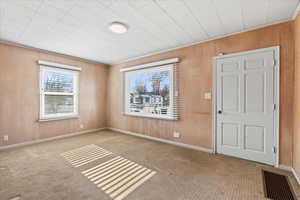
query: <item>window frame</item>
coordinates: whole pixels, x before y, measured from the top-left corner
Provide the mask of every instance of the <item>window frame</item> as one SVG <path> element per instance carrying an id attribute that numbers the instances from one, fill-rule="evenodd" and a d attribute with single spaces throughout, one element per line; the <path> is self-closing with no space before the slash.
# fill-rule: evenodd
<path id="1" fill-rule="evenodd" d="M 149 67 L 145 68 L 127 71 L 124 72 L 123 77 L 123 82 L 124 86 L 123 87 L 123 113 L 124 115 L 140 117 L 159 119 L 172 120 L 177 120 L 177 118 L 175 114 L 176 112 L 176 95 L 175 97 L 176 91 L 176 86 L 174 76 L 175 78 L 174 69 L 174 64 L 168 64 L 166 65 Z M 159 114 L 138 113 L 129 111 L 130 98 L 128 97 L 129 93 L 129 83 L 130 81 L 128 77 L 129 76 L 133 74 L 141 74 L 149 72 L 159 72 L 162 71 L 169 71 L 169 95 L 170 101 L 169 105 L 171 109 L 170 114 L 166 115 L 166 116 Z"/>
<path id="2" fill-rule="evenodd" d="M 77 71 L 70 69 L 66 69 L 55 67 L 50 66 L 40 65 L 40 78 L 39 82 L 40 96 L 40 110 L 39 121 L 45 121 L 56 120 L 74 118 L 79 118 L 79 71 Z M 51 72 L 53 72 L 71 75 L 73 75 L 73 91 L 72 93 L 62 92 L 45 92 L 44 89 L 44 76 L 46 71 Z M 49 114 L 45 114 L 45 96 L 47 95 L 56 95 L 69 96 L 73 96 L 74 109 L 72 113 L 65 113 Z"/>

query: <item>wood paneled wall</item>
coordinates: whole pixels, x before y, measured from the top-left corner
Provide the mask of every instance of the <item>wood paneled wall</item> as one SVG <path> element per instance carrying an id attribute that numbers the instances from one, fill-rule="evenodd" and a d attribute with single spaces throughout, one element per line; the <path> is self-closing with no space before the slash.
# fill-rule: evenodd
<path id="1" fill-rule="evenodd" d="M 91 64 L 66 57 L 48 54 L 37 51 L 27 49 L 3 44 L 0 44 L 0 146 L 19 143 L 77 132 L 105 127 L 106 123 L 106 100 L 108 67 L 104 65 Z M 44 122 L 38 122 L 39 116 L 39 67 L 37 63 L 38 60 L 42 60 L 78 66 L 82 68 L 80 75 L 80 119 L 73 119 Z M 9 138 L 9 143 L 4 143 L 3 136 L 8 134 Z M 80 128 L 81 123 L 84 127 Z"/>
<path id="2" fill-rule="evenodd" d="M 300 171 L 299 162 L 295 156 L 299 155 L 299 142 L 293 146 L 293 141 L 299 141 L 299 134 L 293 137 L 293 129 L 298 130 L 297 126 L 293 127 L 294 77 L 294 24 L 296 34 L 299 34 L 299 16 L 296 23 L 288 22 L 211 41 L 147 57 L 133 61 L 116 65 L 109 68 L 103 65 L 92 64 L 65 57 L 49 54 L 10 45 L 0 44 L 0 136 L 8 135 L 10 140 L 5 144 L 0 138 L 0 145 L 14 144 L 86 130 L 101 128 L 106 126 L 134 132 L 211 149 L 212 145 L 212 116 L 211 101 L 203 98 L 204 93 L 212 91 L 212 57 L 220 53 L 231 53 L 280 45 L 281 49 L 281 96 L 280 135 L 280 163 L 288 166 L 292 165 L 292 153 L 294 149 L 294 166 Z M 180 121 L 171 121 L 132 117 L 122 115 L 122 81 L 120 68 L 165 59 L 179 56 L 182 62 L 178 65 L 180 76 L 180 94 L 183 100 L 180 106 Z M 39 70 L 37 63 L 38 59 L 67 64 L 83 67 L 80 76 L 80 118 L 65 120 L 45 122 L 38 122 L 39 110 L 39 88 L 38 84 Z M 182 138 L 173 138 L 171 133 L 175 130 L 181 132 Z M 299 69 L 299 49 L 296 48 L 296 64 Z M 295 96 L 296 100 L 300 99 L 298 92 Z M 79 128 L 81 124 L 85 125 L 83 129 Z M 296 47 L 299 42 L 296 36 Z"/>
<path id="3" fill-rule="evenodd" d="M 293 123 L 293 92 L 294 68 L 293 21 L 271 26 L 207 42 L 154 55 L 136 60 L 112 66 L 109 70 L 108 87 L 108 92 L 107 121 L 109 127 L 125 130 L 188 144 L 211 149 L 212 147 L 212 110 L 211 101 L 203 99 L 204 93 L 212 91 L 212 57 L 221 53 L 225 54 L 280 45 L 281 49 L 281 96 L 280 135 L 280 163 L 291 167 L 292 161 Z M 174 57 L 178 57 L 182 60 L 178 66 L 180 75 L 180 94 L 183 100 L 180 113 L 180 120 L 175 122 L 169 121 L 125 116 L 121 115 L 122 109 L 122 78 L 119 70 L 126 67 L 139 64 L 156 61 Z M 177 139 L 172 137 L 172 132 L 175 130 L 181 132 L 182 137 Z"/>
<path id="4" fill-rule="evenodd" d="M 293 167 L 298 174 L 299 178 L 300 176 L 300 14 L 299 14 L 294 22 L 294 26 L 295 34 L 294 32 L 295 38 L 295 84 L 294 103 L 294 134 L 293 155 Z"/>

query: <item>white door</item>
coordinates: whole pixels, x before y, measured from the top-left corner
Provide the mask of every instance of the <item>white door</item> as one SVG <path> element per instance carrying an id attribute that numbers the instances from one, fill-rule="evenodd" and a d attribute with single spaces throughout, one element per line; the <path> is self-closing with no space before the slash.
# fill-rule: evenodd
<path id="1" fill-rule="evenodd" d="M 215 58 L 216 66 L 216 112 L 216 131 L 217 153 L 223 154 L 263 163 L 274 165 L 276 158 L 276 151 L 275 147 L 276 141 L 275 133 L 276 127 L 276 110 L 276 102 L 277 88 L 275 83 L 277 70 L 275 65 L 278 53 L 278 49 L 274 48 L 263 49 L 223 56 L 219 56 Z"/>

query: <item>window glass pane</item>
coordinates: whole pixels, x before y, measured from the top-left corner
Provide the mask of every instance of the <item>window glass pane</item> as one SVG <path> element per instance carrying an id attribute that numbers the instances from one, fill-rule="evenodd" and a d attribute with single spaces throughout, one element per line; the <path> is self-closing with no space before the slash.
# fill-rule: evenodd
<path id="1" fill-rule="evenodd" d="M 171 111 L 170 100 L 170 73 L 169 69 L 164 71 L 148 71 L 141 73 L 133 73 L 128 76 L 129 89 L 128 87 L 129 94 L 127 94 L 129 99 L 129 103 L 128 108 L 129 112 L 137 114 L 156 115 L 165 116 L 169 115 Z"/>
<path id="2" fill-rule="evenodd" d="M 66 113 L 70 113 L 74 112 L 74 97 L 70 95 L 45 95 L 45 114 L 55 114 L 62 113 L 62 114 Z"/>
<path id="3" fill-rule="evenodd" d="M 47 71 L 45 71 L 44 76 L 44 81 L 43 79 L 44 87 L 44 91 L 47 92 L 65 92 L 72 93 L 73 91 L 73 87 L 74 75 L 72 74 L 67 74 L 55 72 Z"/>

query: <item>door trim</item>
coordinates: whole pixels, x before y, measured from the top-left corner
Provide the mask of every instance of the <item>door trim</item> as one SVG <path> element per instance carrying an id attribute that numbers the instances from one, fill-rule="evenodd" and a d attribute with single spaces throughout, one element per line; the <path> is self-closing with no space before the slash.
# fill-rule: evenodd
<path id="1" fill-rule="evenodd" d="M 275 158 L 275 161 L 273 165 L 278 168 L 279 166 L 279 153 L 280 155 L 279 148 L 279 131 L 280 121 L 279 123 L 280 117 L 280 46 L 274 46 L 272 47 L 264 48 L 241 52 L 223 55 L 221 55 L 213 57 L 213 69 L 212 94 L 212 129 L 213 153 L 217 154 L 217 139 L 216 116 L 217 88 L 217 81 L 216 76 L 217 78 L 217 72 L 216 67 L 217 69 L 217 62 L 215 62 L 219 59 L 245 55 L 252 53 L 256 53 L 273 50 L 275 58 L 274 82 L 275 80 L 274 87 L 274 101 L 276 105 L 274 120 L 274 146 L 276 149 L 276 153 L 274 154 Z"/>

